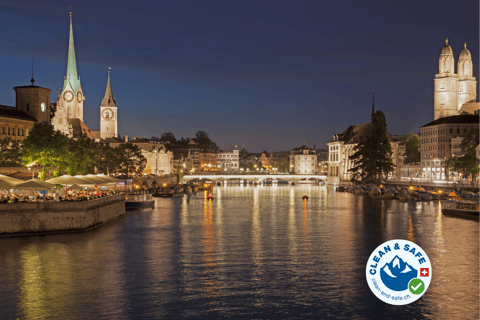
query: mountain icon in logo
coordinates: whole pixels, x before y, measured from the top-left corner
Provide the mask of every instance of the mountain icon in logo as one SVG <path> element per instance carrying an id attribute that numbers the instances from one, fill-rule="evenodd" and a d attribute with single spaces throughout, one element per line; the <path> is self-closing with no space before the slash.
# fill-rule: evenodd
<path id="1" fill-rule="evenodd" d="M 408 289 L 408 284 L 410 280 L 417 277 L 418 271 L 411 266 L 407 263 L 397 256 L 395 256 L 391 262 L 385 264 L 381 269 L 380 274 L 382 282 L 390 289 L 396 291 L 403 291 Z"/>

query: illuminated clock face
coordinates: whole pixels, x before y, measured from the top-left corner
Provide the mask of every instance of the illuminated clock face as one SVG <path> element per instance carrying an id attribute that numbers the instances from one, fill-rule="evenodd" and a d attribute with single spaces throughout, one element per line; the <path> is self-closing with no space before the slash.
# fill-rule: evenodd
<path id="1" fill-rule="evenodd" d="M 46 111 L 46 107 L 45 103 L 42 102 L 41 105 L 41 111 L 44 112 Z"/>
<path id="2" fill-rule="evenodd" d="M 110 120 L 114 118 L 114 112 L 109 108 L 107 108 L 102 111 L 102 116 L 104 120 Z"/>
<path id="3" fill-rule="evenodd" d="M 81 92 L 78 92 L 77 95 L 77 100 L 79 103 L 83 101 L 82 100 L 83 96 Z"/>
<path id="4" fill-rule="evenodd" d="M 72 91 L 68 90 L 64 92 L 63 96 L 64 100 L 66 100 L 68 102 L 72 101 L 74 97 L 74 95 Z"/>

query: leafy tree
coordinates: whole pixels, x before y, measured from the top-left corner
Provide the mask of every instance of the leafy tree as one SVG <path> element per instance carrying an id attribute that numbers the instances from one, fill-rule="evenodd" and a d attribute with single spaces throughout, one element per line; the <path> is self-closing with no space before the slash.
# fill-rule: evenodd
<path id="1" fill-rule="evenodd" d="M 67 156 L 69 144 L 69 138 L 58 131 L 55 131 L 51 125 L 45 122 L 43 123 L 36 123 L 26 139 L 24 139 L 22 143 L 23 149 L 23 154 L 22 159 L 25 164 L 33 163 L 37 162 L 44 167 L 43 174 L 40 174 L 41 177 L 45 177 L 45 168 L 56 167 L 63 168 L 67 167 Z"/>
<path id="2" fill-rule="evenodd" d="M 278 170 L 276 171 L 281 172 L 289 172 L 289 169 L 290 161 L 288 157 L 281 157 L 281 158 L 274 160 L 272 166 L 277 168 Z"/>
<path id="3" fill-rule="evenodd" d="M 0 138 L 0 167 L 14 167 L 21 166 L 21 156 L 22 156 L 20 148 L 20 142 L 10 138 L 6 138 L 2 140 Z"/>
<path id="4" fill-rule="evenodd" d="M 198 144 L 204 146 L 206 146 L 210 148 L 218 148 L 218 147 L 209 137 L 209 133 L 208 133 L 204 131 L 197 131 L 195 135 L 194 141 Z"/>
<path id="5" fill-rule="evenodd" d="M 99 144 L 97 151 L 97 171 L 100 173 L 108 174 L 112 173 L 116 173 L 120 165 L 121 161 L 121 157 L 120 152 L 113 148 L 107 145 L 103 145 Z"/>
<path id="6" fill-rule="evenodd" d="M 168 133 L 163 133 L 159 141 L 170 142 L 170 144 L 175 144 L 177 141 L 173 133 L 171 132 L 166 132 Z"/>
<path id="7" fill-rule="evenodd" d="M 81 135 L 75 139 L 70 139 L 67 151 L 66 157 L 67 161 L 66 165 L 66 169 L 69 175 L 73 175 L 82 174 L 82 175 L 91 174 L 95 173 L 95 168 L 97 164 L 97 156 L 99 152 L 99 148 L 98 144 L 94 140 L 89 138 L 85 135 Z"/>
<path id="8" fill-rule="evenodd" d="M 467 154 L 469 153 L 475 155 L 475 149 L 479 144 L 479 130 L 477 129 L 471 129 L 463 139 L 460 146 L 463 152 Z"/>
<path id="9" fill-rule="evenodd" d="M 412 163 L 416 163 L 420 162 L 421 156 L 421 143 L 420 138 L 417 134 L 413 133 L 410 133 L 407 138 L 406 143 L 406 149 L 405 153 L 404 164 Z"/>
<path id="10" fill-rule="evenodd" d="M 476 157 L 475 149 L 479 143 L 479 129 L 471 129 L 467 134 L 462 141 L 461 146 L 460 144 L 462 150 L 465 154 L 461 157 L 452 157 L 446 161 L 446 165 L 447 171 L 451 169 L 456 172 L 461 173 L 465 177 L 472 176 L 472 183 L 474 178 L 478 176 L 479 172 L 479 165 L 478 160 Z"/>
<path id="11" fill-rule="evenodd" d="M 375 182 L 381 179 L 383 175 L 387 174 L 393 170 L 392 149 L 388 137 L 386 120 L 382 111 L 378 110 L 371 117 L 372 130 L 366 141 L 362 142 L 355 146 L 354 153 L 351 157 L 354 166 L 349 171 L 353 174 L 352 181 L 373 181 Z"/>
<path id="12" fill-rule="evenodd" d="M 130 143 L 125 143 L 119 145 L 115 150 L 119 156 L 119 165 L 123 173 L 128 177 L 130 173 L 141 174 L 145 168 L 146 162 L 146 158 L 143 156 L 139 147 Z"/>

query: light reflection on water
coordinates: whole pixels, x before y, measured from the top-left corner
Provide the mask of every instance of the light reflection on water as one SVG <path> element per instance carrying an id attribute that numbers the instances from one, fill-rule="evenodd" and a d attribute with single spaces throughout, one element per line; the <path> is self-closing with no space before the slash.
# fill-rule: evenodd
<path id="1" fill-rule="evenodd" d="M 325 318 L 348 319 L 478 319 L 479 243 L 478 223 L 443 216 L 438 202 L 401 202 L 333 192 L 332 188 L 304 185 L 290 186 L 232 186 L 215 188 L 212 200 L 204 200 L 204 193 L 180 198 L 156 199 L 156 208 L 127 213 L 127 217 L 87 233 L 22 238 L 0 239 L 0 307 L 2 319 L 198 319 L 232 318 L 245 319 L 316 319 Z M 407 239 L 420 245 L 430 257 L 433 270 L 432 282 L 426 294 L 412 305 L 398 307 L 384 304 L 371 293 L 365 281 L 365 264 L 372 250 L 385 241 L 398 238 Z M 309 201 L 302 200 L 302 194 L 309 194 Z"/>

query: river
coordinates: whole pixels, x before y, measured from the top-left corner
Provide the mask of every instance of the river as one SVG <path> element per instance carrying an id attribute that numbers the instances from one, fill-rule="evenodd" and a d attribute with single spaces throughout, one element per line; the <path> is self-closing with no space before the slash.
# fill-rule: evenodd
<path id="1" fill-rule="evenodd" d="M 0 319 L 423 319 L 479 319 L 479 222 L 442 216 L 439 202 L 402 202 L 336 192 L 329 186 L 223 186 L 214 188 L 213 200 L 205 200 L 203 193 L 180 198 L 156 199 L 156 208 L 127 212 L 126 217 L 86 233 L 66 234 L 0 239 Z M 416 243 L 427 253 L 432 265 L 432 281 L 426 293 L 416 302 L 403 306 L 388 305 L 376 298 L 370 290 L 365 279 L 366 263 L 372 251 L 380 244 L 391 239 L 405 239 Z M 304 193 L 310 197 L 308 201 L 301 200 Z"/>

